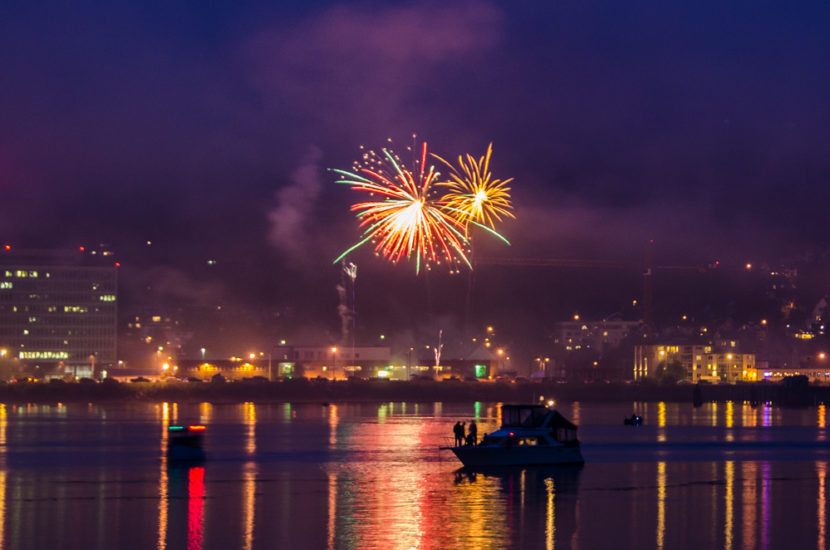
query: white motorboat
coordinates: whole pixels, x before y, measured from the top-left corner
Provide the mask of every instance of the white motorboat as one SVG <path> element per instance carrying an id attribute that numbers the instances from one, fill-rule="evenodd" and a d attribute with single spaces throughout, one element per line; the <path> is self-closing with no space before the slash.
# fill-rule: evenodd
<path id="1" fill-rule="evenodd" d="M 584 464 L 576 432 L 578 428 L 555 409 L 540 405 L 503 405 L 501 409 L 502 417 L 502 426 L 497 430 L 484 436 L 478 444 L 448 447 L 441 447 L 451 450 L 466 467 L 522 466 L 541 465 Z"/>

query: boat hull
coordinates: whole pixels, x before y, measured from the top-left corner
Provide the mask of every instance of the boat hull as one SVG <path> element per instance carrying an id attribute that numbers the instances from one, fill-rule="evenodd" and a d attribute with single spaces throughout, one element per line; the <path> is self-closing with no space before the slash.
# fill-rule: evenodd
<path id="1" fill-rule="evenodd" d="M 579 446 L 559 446 L 555 447 L 541 446 L 511 447 L 462 446 L 449 448 L 466 467 L 529 466 L 579 464 L 585 464 Z"/>

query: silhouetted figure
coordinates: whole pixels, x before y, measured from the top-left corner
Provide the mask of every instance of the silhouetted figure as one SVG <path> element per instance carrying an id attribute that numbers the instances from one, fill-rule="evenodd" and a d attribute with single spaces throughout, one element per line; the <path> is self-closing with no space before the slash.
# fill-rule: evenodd
<path id="1" fill-rule="evenodd" d="M 460 422 L 456 422 L 453 428 L 454 437 L 455 441 L 455 446 L 462 446 L 464 437 L 463 432 L 463 428 Z"/>
<path id="2" fill-rule="evenodd" d="M 469 435 L 468 436 L 468 444 L 475 446 L 477 443 L 477 425 L 473 419 L 470 423 L 468 430 Z"/>

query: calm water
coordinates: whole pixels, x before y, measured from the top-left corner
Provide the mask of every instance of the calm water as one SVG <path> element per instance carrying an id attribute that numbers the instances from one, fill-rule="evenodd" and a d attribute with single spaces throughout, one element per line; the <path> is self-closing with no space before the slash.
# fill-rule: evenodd
<path id="1" fill-rule="evenodd" d="M 760 548 L 825 549 L 827 537 L 827 480 L 830 457 L 825 408 L 794 410 L 734 404 L 708 404 L 696 409 L 684 404 L 563 404 L 560 409 L 579 425 L 586 465 L 581 468 L 518 469 L 491 475 L 461 473 L 452 454 L 436 450 L 450 434 L 454 421 L 477 418 L 480 434 L 494 429 L 499 422 L 496 403 L 446 404 L 287 404 L 191 405 L 157 404 L 30 406 L 0 404 L 0 548 L 244 549 L 257 548 L 706 548 L 749 549 Z M 164 458 L 168 423 L 205 422 L 209 460 L 199 467 L 170 467 Z M 647 424 L 637 428 L 622 425 L 622 419 L 636 409 Z"/>

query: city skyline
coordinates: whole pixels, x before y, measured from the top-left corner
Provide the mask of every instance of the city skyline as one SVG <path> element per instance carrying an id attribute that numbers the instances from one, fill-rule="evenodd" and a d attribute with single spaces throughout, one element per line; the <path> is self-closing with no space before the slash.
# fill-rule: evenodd
<path id="1" fill-rule="evenodd" d="M 394 5 L 317 2 L 288 7 L 263 2 L 195 7 L 159 5 L 6 5 L 0 23 L 0 42 L 8 83 L 0 92 L 6 134 L 0 139 L 1 233 L 3 242 L 22 248 L 71 248 L 107 242 L 119 253 L 123 292 L 138 301 L 148 285 L 174 302 L 223 304 L 267 315 L 282 313 L 318 334 L 337 334 L 340 267 L 330 262 L 361 235 L 348 208 L 357 199 L 326 169 L 350 166 L 362 146 L 380 148 L 389 137 L 403 144 L 414 133 L 450 156 L 494 146 L 493 171 L 511 177 L 516 217 L 500 227 L 511 247 L 482 247 L 481 255 L 641 263 L 646 242 L 654 238 L 657 264 L 702 266 L 718 260 L 731 269 L 827 253 L 821 197 L 830 171 L 827 95 L 830 77 L 822 68 L 830 45 L 824 29 L 826 5 L 680 6 L 558 5 L 473 1 L 446 5 L 418 2 Z M 365 333 L 419 328 L 432 333 L 438 325 L 460 323 L 478 310 L 485 325 L 498 315 L 528 330 L 583 308 L 610 315 L 643 293 L 639 271 L 609 272 L 480 267 L 474 273 L 478 298 L 468 307 L 466 276 L 414 275 L 406 266 L 389 266 L 366 249 L 346 257 L 358 265 L 357 302 Z M 682 280 L 660 297 L 663 302 L 685 288 Z M 425 303 L 432 322 L 419 322 Z M 815 279 L 829 273 L 819 262 Z M 572 295 L 591 303 L 572 305 Z"/>

